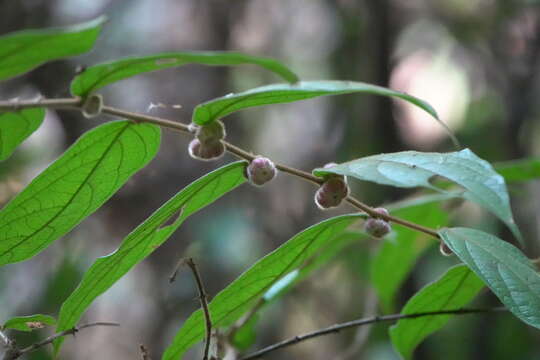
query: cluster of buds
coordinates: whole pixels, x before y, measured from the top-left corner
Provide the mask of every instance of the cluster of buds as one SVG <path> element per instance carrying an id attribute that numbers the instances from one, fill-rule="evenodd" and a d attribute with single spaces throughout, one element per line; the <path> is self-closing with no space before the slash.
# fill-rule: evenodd
<path id="1" fill-rule="evenodd" d="M 374 237 L 378 238 L 382 238 L 391 231 L 391 226 L 388 221 L 384 220 L 385 219 L 379 218 L 371 217 L 364 222 L 364 228 L 365 232 Z M 374 211 L 380 214 L 385 215 L 389 215 L 389 212 L 384 208 L 375 208 Z"/>
<path id="2" fill-rule="evenodd" d="M 207 125 L 200 126 L 195 128 L 195 138 L 190 143 L 188 149 L 190 156 L 193 158 L 206 161 L 214 160 L 222 156 L 225 152 L 225 147 L 222 141 L 226 135 L 224 124 L 220 121 L 215 121 Z"/>
<path id="3" fill-rule="evenodd" d="M 246 170 L 246 175 L 251 184 L 258 186 L 261 186 L 273 179 L 276 176 L 277 172 L 276 168 L 273 162 L 269 159 L 261 156 L 257 156 L 251 161 Z"/>
<path id="4" fill-rule="evenodd" d="M 325 180 L 321 186 L 320 186 L 315 195 L 315 202 L 319 208 L 323 210 L 339 206 L 343 199 L 347 197 L 349 193 L 349 188 L 345 176 L 340 175 L 330 174 L 331 175 L 326 175 Z M 325 169 L 336 165 L 335 163 L 329 163 L 324 166 Z"/>

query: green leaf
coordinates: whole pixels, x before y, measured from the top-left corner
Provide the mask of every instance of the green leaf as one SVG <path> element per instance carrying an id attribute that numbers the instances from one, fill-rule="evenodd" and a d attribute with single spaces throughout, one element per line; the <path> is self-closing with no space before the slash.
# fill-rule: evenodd
<path id="1" fill-rule="evenodd" d="M 300 267 L 288 273 L 277 281 L 264 293 L 263 298 L 266 304 L 271 302 L 283 296 L 297 284 L 328 263 L 338 255 L 344 248 L 361 239 L 366 237 L 364 233 L 348 230 L 339 234 L 329 241 L 323 246 L 309 259 Z"/>
<path id="2" fill-rule="evenodd" d="M 394 307 L 395 295 L 420 256 L 429 246 L 435 244 L 434 240 L 425 234 L 414 231 L 408 228 L 395 225 L 393 229 L 396 236 L 385 238 L 381 247 L 370 263 L 370 277 L 385 312 L 391 312 Z M 438 228 L 447 225 L 448 215 L 437 201 L 447 197 L 430 196 L 423 201 L 417 201 L 401 205 L 402 207 L 395 210 L 389 209 L 392 215 L 433 228 Z"/>
<path id="3" fill-rule="evenodd" d="M 7 329 L 12 329 L 29 332 L 38 328 L 41 328 L 45 325 L 55 325 L 56 321 L 53 317 L 48 315 L 37 314 L 35 315 L 16 317 L 10 319 L 1 327 Z"/>
<path id="4" fill-rule="evenodd" d="M 106 85 L 117 81 L 143 73 L 190 64 L 196 64 L 217 66 L 251 64 L 259 66 L 275 73 L 290 82 L 294 82 L 298 81 L 298 76 L 278 61 L 269 58 L 252 56 L 240 53 L 232 52 L 206 51 L 208 52 L 186 52 L 164 53 L 140 57 L 133 57 L 101 64 L 87 68 L 83 73 L 75 77 L 71 85 L 71 91 L 74 95 L 85 96 Z"/>
<path id="5" fill-rule="evenodd" d="M 402 310 L 401 314 L 409 314 L 460 309 L 472 300 L 484 286 L 480 279 L 464 265 L 458 265 L 448 270 L 441 278 L 425 287 L 416 294 L 410 299 Z M 426 337 L 443 327 L 453 315 L 436 315 L 417 318 L 399 320 L 390 330 L 390 336 L 395 349 L 399 353 L 406 359 L 410 359 L 414 350 Z"/>
<path id="6" fill-rule="evenodd" d="M 286 103 L 308 99 L 321 96 L 359 93 L 363 93 L 393 97 L 402 99 L 411 103 L 419 107 L 427 112 L 437 120 L 448 132 L 454 141 L 456 141 L 448 127 L 439 119 L 435 110 L 426 102 L 410 95 L 379 86 L 359 82 L 345 81 L 337 81 L 322 80 L 318 81 L 304 81 L 293 84 L 273 84 L 256 88 L 239 93 L 226 95 L 226 96 L 214 99 L 199 105 L 195 108 L 192 121 L 200 126 L 211 122 L 237 111 L 244 109 L 258 106 L 282 103 Z"/>
<path id="7" fill-rule="evenodd" d="M 138 124 L 127 121 L 118 121 L 104 124 L 86 133 L 58 159 L 39 175 L 17 196 L 0 211 L 0 265 L 21 261 L 31 257 L 68 232 L 85 218 L 96 210 L 108 199 L 137 171 L 146 165 L 158 152 L 160 141 L 160 127 L 148 124 Z"/>
<path id="8" fill-rule="evenodd" d="M 540 158 L 527 158 L 523 159 L 498 163 L 494 164 L 495 170 L 501 175 L 505 178 L 506 182 L 511 183 L 522 182 L 540 178 Z"/>
<path id="9" fill-rule="evenodd" d="M 447 228 L 438 231 L 443 240 L 456 255 L 479 276 L 508 309 L 523 322 L 540 329 L 540 276 L 534 265 L 524 254 L 511 244 L 500 239 L 493 235 L 478 230 L 466 228 Z"/>
<path id="10" fill-rule="evenodd" d="M 217 295 L 209 305 L 213 324 L 217 327 L 228 326 L 237 319 L 278 280 L 291 271 L 308 261 L 315 253 L 361 216 L 356 214 L 332 218 L 312 226 L 298 234 L 277 249 L 261 259 Z M 166 350 L 162 358 L 163 360 L 180 359 L 187 349 L 203 338 L 205 328 L 204 319 L 200 309 L 190 316 L 176 335 L 172 343 Z"/>
<path id="11" fill-rule="evenodd" d="M 189 185 L 168 201 L 126 237 L 119 248 L 111 254 L 97 259 L 84 276 L 80 284 L 64 303 L 61 307 L 57 331 L 67 330 L 75 325 L 94 299 L 103 293 L 108 289 L 134 266 L 150 254 L 174 233 L 187 217 L 213 202 L 225 194 L 246 181 L 244 176 L 245 162 L 241 161 L 230 164 L 208 174 Z M 62 340 L 58 339 L 55 343 L 55 351 L 58 352 Z M 165 225 L 172 220 L 172 224 Z"/>
<path id="12" fill-rule="evenodd" d="M 429 183 L 436 176 L 442 176 L 465 189 L 462 193 L 456 194 L 476 203 L 482 206 L 494 214 L 508 226 L 519 241 L 523 242 L 521 234 L 513 218 L 508 194 L 504 178 L 494 171 L 490 164 L 477 156 L 468 148 L 458 152 L 442 153 L 429 153 L 410 151 L 376 155 L 362 158 L 348 162 L 329 168 L 313 170 L 315 175 L 320 176 L 330 173 L 351 176 L 358 179 L 399 187 L 409 188 L 421 186 L 438 191 L 444 191 Z"/>
<path id="13" fill-rule="evenodd" d="M 32 109 L 25 109 L 20 111 L 14 112 L 0 113 L 0 162 L 6 159 L 12 154 L 16 147 L 20 144 L 36 130 L 41 124 L 45 115 L 45 109 L 41 108 L 34 108 Z"/>
<path id="14" fill-rule="evenodd" d="M 91 50 L 101 30 L 102 25 L 105 21 L 105 17 L 100 17 L 91 21 L 73 26 L 55 29 L 33 30 L 26 30 L 8 34 L 0 38 L 0 80 L 11 78 L 26 72 L 48 61 L 82 54 Z"/>

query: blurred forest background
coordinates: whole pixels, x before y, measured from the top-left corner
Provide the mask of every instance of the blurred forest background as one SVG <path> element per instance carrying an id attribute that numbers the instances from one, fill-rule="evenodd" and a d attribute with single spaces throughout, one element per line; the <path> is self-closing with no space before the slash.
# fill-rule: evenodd
<path id="1" fill-rule="evenodd" d="M 79 67 L 131 55 L 188 50 L 233 50 L 280 59 L 305 79 L 331 79 L 364 81 L 405 91 L 431 102 L 464 145 L 492 163 L 540 154 L 539 90 L 540 14 L 539 1 L 497 0 L 233 0 L 4 0 L 0 2 L 0 34 L 23 29 L 75 24 L 106 14 L 109 19 L 92 54 L 64 61 L 57 61 L 0 85 L 0 98 L 68 97 L 69 83 Z M 183 270 L 172 286 L 167 280 L 180 256 L 194 256 L 212 297 L 254 262 L 304 228 L 330 216 L 353 211 L 347 206 L 321 213 L 313 204 L 314 187 L 289 176 L 280 175 L 263 189 L 245 185 L 188 220 L 172 238 L 94 303 L 85 316 L 86 321 L 120 321 L 121 328 L 92 328 L 66 341 L 61 357 L 68 359 L 139 359 L 138 344 L 144 343 L 157 359 L 181 324 L 199 305 L 191 272 Z M 330 161 L 341 162 L 376 153 L 407 150 L 450 151 L 455 150 L 440 127 L 413 107 L 381 97 L 349 95 L 248 110 L 226 118 L 229 141 L 271 159 L 309 171 Z M 3 267 L 0 273 L 0 318 L 38 313 L 56 315 L 60 306 L 95 258 L 114 251 L 122 238 L 176 192 L 210 170 L 234 159 L 229 155 L 217 162 L 204 163 L 189 158 L 187 151 L 188 138 L 165 130 L 160 154 L 103 207 L 66 236 L 31 260 Z M 356 243 L 281 300 L 264 309 L 257 330 L 256 348 L 297 334 L 382 311 L 377 308 L 368 280 L 369 257 L 380 243 L 364 240 Z M 103 89 L 106 104 L 188 123 L 194 106 L 209 99 L 279 80 L 273 75 L 250 66 L 221 68 L 189 66 L 134 77 Z M 461 316 L 419 346 L 414 359 L 538 359 L 540 355 L 540 333 L 508 314 Z M 86 120 L 75 112 L 49 111 L 43 126 L 0 168 L 0 204 L 4 204 L 38 173 L 87 130 L 108 119 Z M 333 359 L 346 353 L 353 343 L 361 344 L 368 332 L 351 330 L 300 344 L 272 354 L 268 359 Z M 539 182 L 510 187 L 515 215 L 526 237 L 528 257 L 537 257 L 540 205 Z M 435 243 L 426 251 L 401 290 L 395 312 L 423 285 L 439 277 L 457 258 L 440 256 Z M 373 327 L 367 342 L 350 359 L 397 359 L 388 338 L 386 323 Z M 354 181 L 353 192 L 370 205 L 385 205 L 412 193 Z M 488 229 L 510 238 L 501 225 L 469 203 L 453 214 L 453 223 Z M 475 301 L 474 306 L 497 306 L 497 299 L 485 292 Z M 17 338 L 21 345 L 47 335 L 47 329 Z M 45 350 L 28 357 L 32 359 L 50 359 Z M 199 359 L 199 347 L 190 351 L 186 359 Z"/>

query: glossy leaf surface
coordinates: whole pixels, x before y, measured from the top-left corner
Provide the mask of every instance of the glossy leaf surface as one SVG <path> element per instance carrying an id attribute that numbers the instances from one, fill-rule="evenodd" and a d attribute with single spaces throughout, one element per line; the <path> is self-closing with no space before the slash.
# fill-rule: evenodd
<path id="1" fill-rule="evenodd" d="M 82 54 L 91 50 L 101 30 L 102 25 L 105 21 L 105 17 L 100 17 L 89 22 L 69 27 L 54 29 L 32 30 L 27 30 L 11 33 L 4 36 L 0 37 L 0 80 L 11 78 L 26 72 L 48 61 Z"/>
<path id="2" fill-rule="evenodd" d="M 88 68 L 74 79 L 71 85 L 71 90 L 72 94 L 80 96 L 85 96 L 111 83 L 140 74 L 153 71 L 190 64 L 196 64 L 216 66 L 227 66 L 249 64 L 256 65 L 273 72 L 280 76 L 287 81 L 294 82 L 298 81 L 298 77 L 290 70 L 275 59 L 253 56 L 235 52 L 221 52 L 217 51 L 213 52 L 208 51 L 206 52 L 182 52 L 157 54 L 148 56 L 127 58 L 96 65 Z"/>

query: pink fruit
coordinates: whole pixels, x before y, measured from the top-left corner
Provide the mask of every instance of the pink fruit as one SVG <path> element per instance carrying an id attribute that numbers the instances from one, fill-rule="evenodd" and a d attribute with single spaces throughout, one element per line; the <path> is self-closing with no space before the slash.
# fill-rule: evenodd
<path id="1" fill-rule="evenodd" d="M 247 168 L 247 177 L 251 183 L 257 186 L 261 186 L 273 179 L 276 176 L 277 172 L 276 168 L 273 162 L 267 158 L 258 156 L 254 159 L 253 159 Z"/>
<path id="2" fill-rule="evenodd" d="M 346 181 L 343 177 L 331 177 L 326 180 L 317 191 L 315 195 L 315 202 L 320 209 L 326 209 L 339 206 L 343 199 L 347 197 L 349 193 L 349 188 Z"/>

